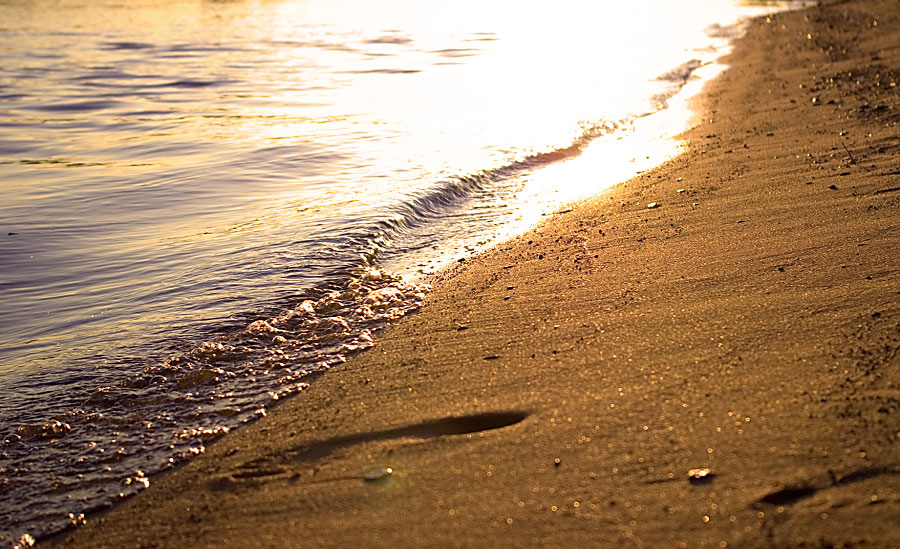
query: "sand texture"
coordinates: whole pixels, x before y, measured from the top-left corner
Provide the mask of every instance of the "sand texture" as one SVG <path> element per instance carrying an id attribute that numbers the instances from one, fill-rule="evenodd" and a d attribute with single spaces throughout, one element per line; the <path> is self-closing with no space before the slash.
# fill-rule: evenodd
<path id="1" fill-rule="evenodd" d="M 685 154 L 450 270 L 437 281 L 423 308 L 382 334 L 375 348 L 330 371 L 262 420 L 221 439 L 185 468 L 153 480 L 151 488 L 60 539 L 73 547 L 561 546 L 582 547 L 900 547 L 900 87 L 900 4 L 895 0 L 849 0 L 757 21 L 726 61 L 733 66 L 707 88 L 697 107 L 702 116 L 685 135 Z M 394 472 L 376 481 L 363 478 L 383 467 Z M 704 478 L 689 479 L 690 469 L 710 469 Z"/>

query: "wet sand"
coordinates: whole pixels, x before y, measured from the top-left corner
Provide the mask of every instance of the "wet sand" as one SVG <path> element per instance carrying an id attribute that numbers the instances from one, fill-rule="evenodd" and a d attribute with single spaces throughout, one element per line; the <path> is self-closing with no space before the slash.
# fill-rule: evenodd
<path id="1" fill-rule="evenodd" d="M 445 546 L 748 547 L 900 546 L 900 89 L 900 11 L 895 0 L 852 0 L 759 20 L 736 46 L 728 70 L 709 86 L 696 107 L 703 115 L 685 135 L 685 154 L 444 273 L 422 309 L 382 334 L 374 349 L 331 371 L 262 420 L 225 437 L 185 468 L 153 480 L 152 487 L 60 540 L 77 547 Z M 375 481 L 363 477 L 384 468 L 394 471 Z M 705 468 L 706 477 L 690 479 L 689 470 Z"/>

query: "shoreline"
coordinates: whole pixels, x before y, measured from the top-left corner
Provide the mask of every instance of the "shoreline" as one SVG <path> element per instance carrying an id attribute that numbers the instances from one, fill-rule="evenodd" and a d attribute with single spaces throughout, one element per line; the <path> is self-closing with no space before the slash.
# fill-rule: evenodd
<path id="1" fill-rule="evenodd" d="M 440 276 L 422 308 L 382 333 L 373 349 L 354 357 L 257 422 L 228 434 L 185 467 L 154 480 L 150 488 L 55 541 L 76 547 L 199 546 L 483 545 L 692 546 L 900 545 L 900 465 L 897 460 L 900 431 L 900 199 L 900 108 L 895 84 L 900 72 L 900 17 L 890 0 L 850 0 L 756 20 L 725 61 L 729 66 L 697 99 L 702 118 L 684 134 L 685 153 L 465 262 Z M 367 482 L 364 476 L 387 468 L 393 473 Z M 707 468 L 706 477 L 689 479 L 688 470 Z"/>

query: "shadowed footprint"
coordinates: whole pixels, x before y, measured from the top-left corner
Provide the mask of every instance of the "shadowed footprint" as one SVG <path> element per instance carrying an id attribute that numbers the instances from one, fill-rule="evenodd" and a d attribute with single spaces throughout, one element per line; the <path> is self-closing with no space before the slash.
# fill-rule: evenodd
<path id="1" fill-rule="evenodd" d="M 844 487 L 884 475 L 900 475 L 900 469 L 892 468 L 872 467 L 859 469 L 839 477 L 830 472 L 829 478 L 809 479 L 805 483 L 788 486 L 771 492 L 756 501 L 754 505 L 774 505 L 781 506 L 792 505 L 800 501 L 815 495 L 820 491 Z"/>
<path id="2" fill-rule="evenodd" d="M 501 428 L 518 423 L 527 417 L 527 413 L 514 411 L 488 413 L 457 417 L 450 417 L 392 429 L 334 438 L 297 447 L 289 454 L 290 458 L 305 461 L 314 461 L 325 457 L 339 449 L 366 442 L 406 438 L 426 439 L 444 436 L 466 434 Z M 241 465 L 237 469 L 219 476 L 209 483 L 209 488 L 215 491 L 234 489 L 247 483 L 291 477 L 290 467 L 286 465 L 286 456 L 271 457 L 252 460 Z M 340 477 L 320 480 L 324 482 L 357 477 Z"/>
<path id="3" fill-rule="evenodd" d="M 406 438 L 426 439 L 444 436 L 466 434 L 502 428 L 521 422 L 529 414 L 522 412 L 514 411 L 512 412 L 497 412 L 458 417 L 450 417 L 392 429 L 333 438 L 308 444 L 297 448 L 296 458 L 307 461 L 320 459 L 339 449 L 362 443 L 383 440 Z"/>
<path id="4" fill-rule="evenodd" d="M 794 487 L 784 488 L 768 494 L 761 498 L 758 502 L 763 504 L 774 505 L 789 505 L 811 496 L 817 493 L 817 489 L 811 487 L 803 486 L 801 487 Z"/>

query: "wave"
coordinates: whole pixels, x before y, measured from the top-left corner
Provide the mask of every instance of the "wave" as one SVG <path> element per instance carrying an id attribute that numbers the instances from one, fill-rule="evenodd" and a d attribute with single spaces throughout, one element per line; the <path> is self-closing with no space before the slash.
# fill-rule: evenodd
<path id="1" fill-rule="evenodd" d="M 656 110 L 646 114 L 652 114 L 668 107 L 668 100 L 675 96 L 694 76 L 694 72 L 705 64 L 697 59 L 692 59 L 665 73 L 657 77 L 658 81 L 673 83 L 673 86 L 661 93 L 654 95 L 651 100 L 656 104 Z"/>
<path id="2" fill-rule="evenodd" d="M 582 131 L 572 142 L 565 146 L 529 155 L 501 166 L 469 174 L 460 175 L 449 178 L 418 194 L 409 197 L 392 208 L 392 215 L 376 223 L 374 230 L 365 237 L 361 243 L 365 260 L 368 265 L 376 264 L 379 253 L 389 248 L 396 237 L 403 233 L 428 224 L 461 208 L 477 194 L 485 191 L 501 182 L 547 165 L 572 159 L 580 155 L 592 140 L 622 128 L 624 122 L 603 121 L 582 125 Z"/>
<path id="3" fill-rule="evenodd" d="M 348 356 L 371 347 L 373 333 L 420 306 L 429 287 L 425 284 L 408 282 L 390 273 L 366 266 L 349 269 L 328 285 L 311 290 L 296 305 L 271 318 L 259 319 L 240 329 L 141 370 L 112 385 L 99 388 L 84 399 L 80 406 L 48 421 L 18 425 L 0 444 L 3 454 L 16 466 L 5 471 L 4 491 L 32 504 L 23 509 L 10 499 L 0 505 L 3 522 L 36 537 L 50 534 L 82 521 L 84 513 L 103 508 L 150 485 L 146 475 L 159 472 L 204 451 L 205 444 L 237 426 L 266 414 L 266 409 L 283 397 L 301 390 L 313 376 L 345 361 Z M 57 477 L 61 460 L 67 473 L 64 482 Z"/>

